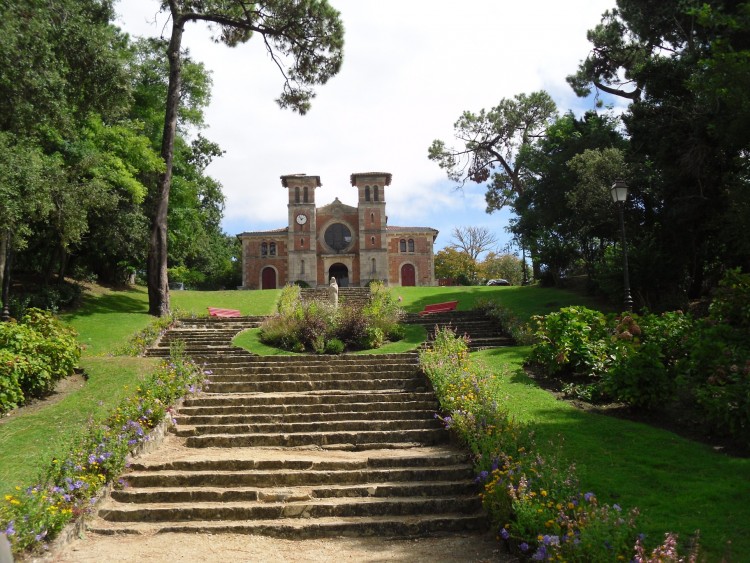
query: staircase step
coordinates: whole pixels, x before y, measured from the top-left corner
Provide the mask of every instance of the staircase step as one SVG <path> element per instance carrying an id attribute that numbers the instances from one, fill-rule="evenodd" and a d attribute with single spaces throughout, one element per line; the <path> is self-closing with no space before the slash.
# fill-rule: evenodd
<path id="1" fill-rule="evenodd" d="M 418 518 L 411 516 L 387 516 L 355 518 L 342 518 L 290 519 L 214 522 L 207 521 L 171 523 L 153 523 L 139 522 L 117 523 L 107 522 L 100 519 L 88 528 L 90 532 L 109 535 L 118 534 L 137 534 L 174 533 L 215 534 L 221 533 L 255 535 L 260 535 L 297 540 L 302 539 L 342 536 L 417 537 L 434 534 L 472 530 L 487 530 L 486 517 L 480 513 L 470 514 L 447 513 L 422 515 Z"/>
<path id="2" fill-rule="evenodd" d="M 477 491 L 476 484 L 464 480 L 418 482 L 417 481 L 315 486 L 278 488 L 236 487 L 229 488 L 215 487 L 154 487 L 146 489 L 131 488 L 112 491 L 111 498 L 119 502 L 139 504 L 154 503 L 205 503 L 260 501 L 296 501 L 310 499 L 378 497 L 418 497 L 460 495 L 475 495 Z"/>
<path id="3" fill-rule="evenodd" d="M 191 447 L 289 447 L 314 446 L 347 445 L 353 447 L 362 447 L 366 444 L 370 447 L 375 447 L 381 443 L 403 442 L 427 445 L 445 443 L 449 437 L 445 429 L 421 429 L 389 431 L 353 431 L 302 433 L 234 434 L 215 434 L 192 436 L 186 437 L 186 446 Z"/>

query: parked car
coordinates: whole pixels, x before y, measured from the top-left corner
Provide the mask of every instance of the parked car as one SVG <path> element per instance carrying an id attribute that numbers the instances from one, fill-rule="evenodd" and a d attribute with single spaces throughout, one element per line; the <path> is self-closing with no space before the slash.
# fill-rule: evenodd
<path id="1" fill-rule="evenodd" d="M 491 279 L 487 281 L 486 285 L 489 286 L 508 286 L 512 284 L 505 279 Z"/>

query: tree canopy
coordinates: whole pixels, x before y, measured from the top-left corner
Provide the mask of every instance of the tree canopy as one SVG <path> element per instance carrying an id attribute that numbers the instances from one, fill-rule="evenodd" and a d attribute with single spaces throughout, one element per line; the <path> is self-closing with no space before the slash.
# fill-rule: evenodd
<path id="1" fill-rule="evenodd" d="M 161 155 L 165 163 L 165 170 L 160 176 L 150 214 L 151 228 L 147 266 L 149 310 L 152 315 L 163 316 L 169 312 L 168 261 L 168 212 L 174 162 L 175 140 L 182 89 L 183 65 L 181 47 L 182 37 L 186 24 L 193 22 L 205 22 L 212 31 L 214 40 L 231 47 L 247 41 L 254 35 L 260 35 L 270 57 L 279 69 L 284 79 L 283 90 L 277 101 L 280 106 L 304 114 L 309 110 L 314 93 L 314 86 L 325 83 L 339 71 L 343 57 L 343 27 L 338 14 L 325 0 L 267 0 L 251 4 L 238 0 L 164 0 L 162 8 L 169 11 L 172 23 L 170 39 L 166 51 L 169 64 L 169 77 L 161 149 Z"/>

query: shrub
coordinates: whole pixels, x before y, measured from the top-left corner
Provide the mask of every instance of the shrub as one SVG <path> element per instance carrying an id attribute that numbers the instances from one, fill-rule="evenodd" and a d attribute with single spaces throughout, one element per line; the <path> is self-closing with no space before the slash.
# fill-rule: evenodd
<path id="1" fill-rule="evenodd" d="M 602 313 L 582 307 L 569 307 L 548 315 L 532 317 L 533 333 L 537 341 L 532 350 L 529 360 L 537 363 L 544 367 L 549 376 L 561 373 L 565 376 L 599 377 L 611 360 L 608 353 L 609 337 L 606 317 Z"/>
<path id="2" fill-rule="evenodd" d="M 403 312 L 382 284 L 374 281 L 371 285 L 372 299 L 364 308 L 360 308 L 343 304 L 337 308 L 326 302 L 302 302 L 299 287 L 294 285 L 286 286 L 282 291 L 277 304 L 278 314 L 265 320 L 260 331 L 260 338 L 264 343 L 284 349 L 301 352 L 308 350 L 318 354 L 327 353 L 340 353 L 338 344 L 328 345 L 333 340 L 341 341 L 345 349 L 370 349 L 382 346 L 387 338 L 402 338 L 404 333 L 398 324 Z"/>
<path id="3" fill-rule="evenodd" d="M 80 358 L 80 348 L 76 340 L 75 332 L 55 318 L 51 313 L 38 309 L 30 308 L 19 322 L 0 323 L 0 348 L 3 352 L 2 361 L 0 365 L 0 378 L 4 381 L 0 386 L 0 412 L 4 412 L 22 404 L 30 398 L 42 396 L 52 390 L 59 380 L 72 374 Z"/>
<path id="4" fill-rule="evenodd" d="M 324 353 L 329 354 L 340 354 L 345 350 L 345 346 L 343 342 L 337 338 L 332 338 L 325 343 L 325 348 Z"/>

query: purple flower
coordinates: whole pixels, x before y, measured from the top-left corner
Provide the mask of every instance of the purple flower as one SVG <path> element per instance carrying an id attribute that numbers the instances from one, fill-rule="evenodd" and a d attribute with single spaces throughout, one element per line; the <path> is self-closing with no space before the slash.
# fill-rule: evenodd
<path id="1" fill-rule="evenodd" d="M 14 521 L 10 521 L 4 532 L 6 536 L 10 536 L 15 534 Z"/>
<path id="2" fill-rule="evenodd" d="M 587 492 L 586 494 L 585 492 L 584 498 L 587 502 L 591 502 L 593 498 L 594 500 L 595 498 L 595 496 L 593 492 Z"/>
<path id="3" fill-rule="evenodd" d="M 619 512 L 622 510 L 621 508 L 618 504 L 614 504 L 612 508 L 616 511 Z"/>
<path id="4" fill-rule="evenodd" d="M 519 546 L 520 551 L 524 553 L 528 551 L 529 550 L 529 546 L 526 542 L 522 542 Z"/>
<path id="5" fill-rule="evenodd" d="M 475 481 L 477 483 L 485 482 L 488 476 L 488 472 L 483 470 L 479 474 L 476 478 Z"/>
<path id="6" fill-rule="evenodd" d="M 543 561 L 547 558 L 547 551 L 545 546 L 543 545 L 542 544 L 532 556 L 532 560 Z"/>
<path id="7" fill-rule="evenodd" d="M 502 539 L 507 540 L 510 538 L 510 535 L 507 529 L 503 528 L 502 528 L 500 532 L 500 535 Z"/>
<path id="8" fill-rule="evenodd" d="M 46 530 L 42 530 L 40 533 L 35 536 L 35 540 L 38 542 L 43 540 L 47 535 L 47 531 Z"/>

